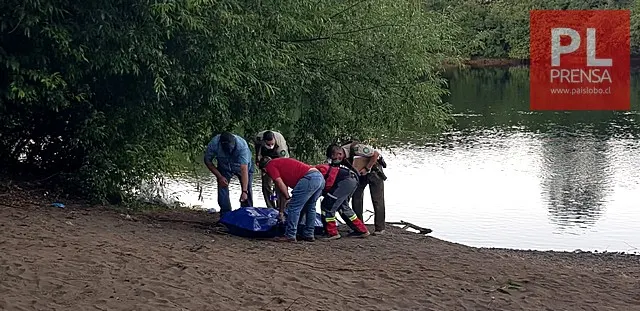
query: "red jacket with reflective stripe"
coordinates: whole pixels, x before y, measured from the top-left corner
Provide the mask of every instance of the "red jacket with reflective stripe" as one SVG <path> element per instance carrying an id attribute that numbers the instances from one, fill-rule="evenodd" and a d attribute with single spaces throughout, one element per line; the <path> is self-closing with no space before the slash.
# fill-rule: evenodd
<path id="1" fill-rule="evenodd" d="M 325 186 L 324 190 L 329 191 L 334 184 L 340 170 L 340 167 L 332 167 L 328 164 L 320 164 L 315 166 L 315 168 L 319 170 L 321 172 L 325 179 Z"/>

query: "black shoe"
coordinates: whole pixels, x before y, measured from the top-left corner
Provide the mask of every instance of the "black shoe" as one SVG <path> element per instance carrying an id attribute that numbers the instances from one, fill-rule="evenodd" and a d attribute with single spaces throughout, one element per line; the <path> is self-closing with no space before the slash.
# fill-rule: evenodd
<path id="1" fill-rule="evenodd" d="M 302 237 L 301 240 L 308 242 L 314 242 L 315 240 L 315 238 L 313 237 Z"/>

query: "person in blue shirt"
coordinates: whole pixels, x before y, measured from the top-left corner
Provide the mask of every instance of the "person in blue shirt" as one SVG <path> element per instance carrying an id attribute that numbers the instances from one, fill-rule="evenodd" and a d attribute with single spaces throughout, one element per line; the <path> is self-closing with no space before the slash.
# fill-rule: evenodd
<path id="1" fill-rule="evenodd" d="M 220 213 L 223 214 L 232 210 L 230 201 L 228 184 L 230 180 L 234 175 L 239 178 L 241 186 L 242 192 L 240 199 L 241 206 L 245 207 L 249 207 L 253 205 L 252 198 L 252 187 L 253 171 L 252 154 L 245 139 L 237 135 L 228 132 L 224 132 L 214 137 L 207 146 L 204 158 L 204 162 L 207 167 L 217 178 L 218 192 L 218 204 L 220 208 Z M 215 157 L 217 165 L 212 164 Z"/>

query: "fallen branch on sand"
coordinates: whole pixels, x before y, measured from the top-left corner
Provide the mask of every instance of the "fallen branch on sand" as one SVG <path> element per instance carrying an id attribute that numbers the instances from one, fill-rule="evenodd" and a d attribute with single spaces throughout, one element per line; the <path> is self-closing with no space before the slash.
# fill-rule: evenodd
<path id="1" fill-rule="evenodd" d="M 387 222 L 387 224 L 394 225 L 399 225 L 403 226 L 402 229 L 405 229 L 410 228 L 419 231 L 419 234 L 428 234 L 434 231 L 432 229 L 420 227 L 411 223 L 407 222 L 401 220 L 400 222 Z"/>

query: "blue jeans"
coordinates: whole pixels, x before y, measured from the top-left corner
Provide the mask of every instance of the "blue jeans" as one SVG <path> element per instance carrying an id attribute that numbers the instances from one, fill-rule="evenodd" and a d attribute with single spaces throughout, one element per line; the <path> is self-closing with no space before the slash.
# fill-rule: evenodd
<path id="1" fill-rule="evenodd" d="M 228 212 L 232 210 L 229 193 L 229 189 L 227 185 L 227 187 L 218 187 L 217 192 L 218 190 L 218 204 L 220 208 L 220 213 Z M 253 206 L 252 195 L 253 168 L 253 167 L 249 165 L 248 172 L 248 191 L 247 200 L 241 203 L 241 207 L 249 207 Z M 219 172 L 226 178 L 229 183 L 230 183 L 232 177 L 235 176 L 240 180 L 240 172 L 233 172 L 226 170 L 222 169 L 222 167 L 218 167 Z"/>
<path id="2" fill-rule="evenodd" d="M 285 236 L 291 239 L 297 238 L 297 227 L 300 219 L 301 211 L 305 216 L 305 225 L 303 235 L 305 237 L 314 237 L 316 214 L 316 203 L 322 193 L 325 183 L 323 175 L 318 171 L 314 170 L 306 173 L 304 177 L 298 181 L 296 185 L 293 189 L 291 199 L 286 210 L 286 223 Z"/>

